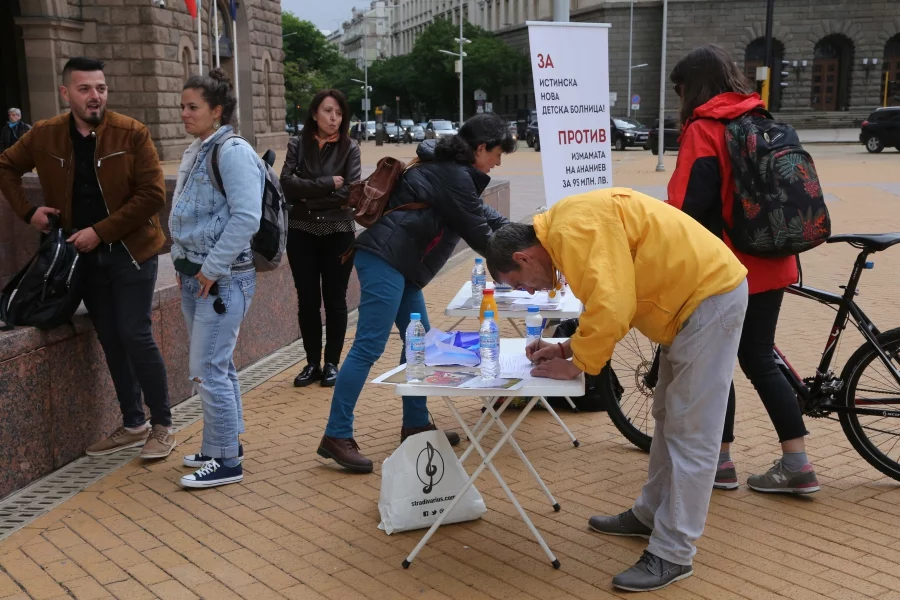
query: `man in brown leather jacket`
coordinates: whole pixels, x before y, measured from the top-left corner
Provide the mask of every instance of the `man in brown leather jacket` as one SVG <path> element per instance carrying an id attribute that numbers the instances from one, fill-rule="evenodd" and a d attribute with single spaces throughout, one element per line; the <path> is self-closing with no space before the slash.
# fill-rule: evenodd
<path id="1" fill-rule="evenodd" d="M 165 205 L 164 176 L 147 127 L 132 118 L 106 110 L 107 90 L 102 62 L 85 58 L 73 58 L 65 65 L 60 93 L 72 111 L 38 123 L 15 145 L 0 156 L 0 189 L 18 215 L 40 232 L 50 231 L 52 217 L 58 218 L 61 228 L 72 233 L 70 238 L 84 260 L 83 299 L 102 345 L 123 415 L 123 425 L 108 438 L 87 447 L 87 455 L 105 455 L 130 447 L 143 446 L 142 458 L 165 458 L 174 447 L 165 364 L 151 333 L 151 307 L 157 276 L 159 251 L 165 240 L 157 214 Z M 46 206 L 34 208 L 26 201 L 21 176 L 37 168 Z M 142 402 L 151 409 L 151 422 L 147 424 Z"/>

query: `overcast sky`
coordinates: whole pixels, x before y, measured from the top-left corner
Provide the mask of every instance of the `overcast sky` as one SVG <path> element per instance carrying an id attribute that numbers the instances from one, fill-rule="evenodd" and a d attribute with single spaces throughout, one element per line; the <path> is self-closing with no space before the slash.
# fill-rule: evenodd
<path id="1" fill-rule="evenodd" d="M 350 18 L 351 10 L 354 6 L 358 8 L 369 7 L 370 0 L 281 0 L 282 10 L 292 12 L 303 20 L 309 20 L 320 29 L 333 31 L 340 28 L 341 23 Z"/>

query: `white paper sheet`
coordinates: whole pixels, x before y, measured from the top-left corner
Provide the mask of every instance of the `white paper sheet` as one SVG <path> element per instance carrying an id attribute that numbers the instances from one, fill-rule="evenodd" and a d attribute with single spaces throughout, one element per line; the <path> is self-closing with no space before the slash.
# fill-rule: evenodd
<path id="1" fill-rule="evenodd" d="M 512 355 L 500 354 L 500 377 L 507 378 L 511 378 L 532 379 L 531 371 L 535 367 L 524 354 L 520 355 Z"/>

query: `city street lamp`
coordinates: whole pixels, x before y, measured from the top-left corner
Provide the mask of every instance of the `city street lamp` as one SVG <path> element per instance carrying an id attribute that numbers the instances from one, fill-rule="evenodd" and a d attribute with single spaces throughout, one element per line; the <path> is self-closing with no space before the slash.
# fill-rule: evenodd
<path id="1" fill-rule="evenodd" d="M 367 68 L 366 71 L 366 81 L 359 80 L 351 77 L 351 81 L 364 84 L 365 85 L 361 86 L 365 93 L 364 106 L 365 116 L 364 137 L 365 141 L 368 141 L 368 117 L 369 103 L 368 94 L 373 88 L 367 84 Z"/>
<path id="2" fill-rule="evenodd" d="M 666 68 L 667 35 L 668 17 L 668 0 L 663 0 L 662 37 L 660 92 L 659 123 L 658 128 L 658 163 L 656 169 L 657 173 L 665 171 L 665 167 L 663 159 L 665 144 L 665 121 L 664 123 L 666 90 L 667 85 Z"/>
<path id="3" fill-rule="evenodd" d="M 439 50 L 439 52 L 456 57 L 459 61 L 459 90 L 460 94 L 459 103 L 459 126 L 461 127 L 464 120 L 464 98 L 463 75 L 463 58 L 468 55 L 463 51 L 463 45 L 472 41 L 463 37 L 463 25 L 465 20 L 462 0 L 460 0 L 459 7 L 459 37 L 453 40 L 459 44 L 459 52 L 453 52 L 445 50 Z"/>

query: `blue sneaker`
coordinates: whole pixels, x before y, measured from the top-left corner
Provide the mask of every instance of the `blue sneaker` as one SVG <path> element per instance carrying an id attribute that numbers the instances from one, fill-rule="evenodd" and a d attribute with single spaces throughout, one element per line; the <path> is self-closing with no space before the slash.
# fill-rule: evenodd
<path id="1" fill-rule="evenodd" d="M 199 468 L 214 458 L 200 453 L 190 455 L 184 456 L 183 461 L 184 466 L 195 468 Z M 242 443 L 239 447 L 238 461 L 243 462 L 244 454 Z"/>
<path id="2" fill-rule="evenodd" d="M 235 467 L 230 467 L 224 466 L 218 459 L 214 459 L 207 462 L 198 470 L 194 473 L 181 478 L 180 482 L 183 487 L 192 488 L 209 488 L 239 482 L 243 480 L 242 465 L 239 464 Z"/>

